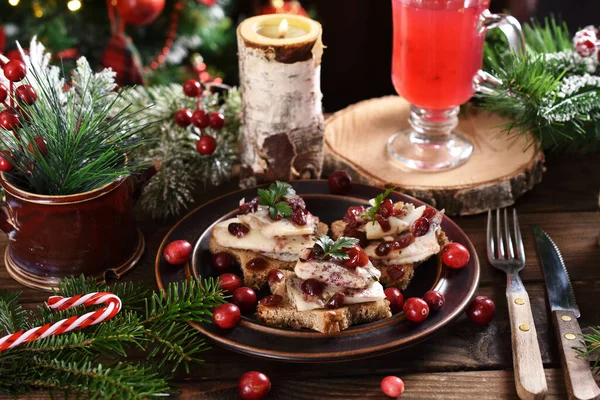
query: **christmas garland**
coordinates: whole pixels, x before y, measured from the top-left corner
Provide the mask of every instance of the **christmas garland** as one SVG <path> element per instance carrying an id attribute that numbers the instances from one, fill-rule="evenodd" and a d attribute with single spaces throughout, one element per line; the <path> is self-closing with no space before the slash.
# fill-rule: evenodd
<path id="1" fill-rule="evenodd" d="M 202 362 L 197 356 L 208 348 L 204 340 L 187 321 L 201 323 L 210 322 L 213 308 L 225 302 L 215 280 L 195 280 L 172 284 L 164 291 L 152 291 L 139 284 L 119 283 L 112 286 L 95 283 L 95 279 L 68 278 L 60 283 L 58 291 L 61 296 L 70 297 L 92 292 L 111 292 L 122 300 L 122 308 L 118 314 L 106 322 L 90 326 L 84 330 L 70 332 L 37 340 L 0 352 L 0 394 L 22 395 L 35 390 L 44 390 L 88 397 L 92 399 L 143 399 L 156 396 L 164 396 L 174 392 L 169 382 L 170 374 L 182 365 L 187 372 L 192 362 Z M 24 309 L 19 302 L 19 293 L 0 293 L 0 337 L 5 335 L 79 315 L 84 311 L 81 306 L 57 312 L 47 307 L 39 307 L 37 312 Z M 139 361 L 124 360 L 135 356 Z"/>
<path id="2" fill-rule="evenodd" d="M 600 42 L 597 29 L 590 26 L 578 32 L 571 41 L 566 25 L 559 25 L 551 18 L 543 24 L 534 23 L 524 26 L 526 46 L 526 56 L 515 55 L 509 51 L 505 40 L 499 33 L 492 33 L 487 39 L 484 57 L 484 69 L 501 79 L 503 83 L 491 94 L 479 94 L 483 107 L 508 117 L 512 120 L 504 126 L 504 132 L 521 134 L 529 132 L 536 138 L 538 146 L 547 150 L 563 150 L 588 152 L 600 150 L 600 70 L 598 60 Z"/>

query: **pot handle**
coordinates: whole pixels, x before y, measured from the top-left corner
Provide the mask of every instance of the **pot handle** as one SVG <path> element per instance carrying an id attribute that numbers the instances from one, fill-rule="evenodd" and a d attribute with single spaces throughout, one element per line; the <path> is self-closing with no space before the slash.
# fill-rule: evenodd
<path id="1" fill-rule="evenodd" d="M 154 163 L 144 171 L 142 173 L 130 176 L 131 186 L 131 192 L 134 204 L 138 201 L 146 185 L 153 176 L 157 173 L 160 168 L 160 164 L 152 162 Z"/>
<path id="2" fill-rule="evenodd" d="M 7 235 L 10 240 L 13 240 L 18 230 L 13 216 L 11 210 L 8 205 L 5 201 L 0 201 L 0 229 Z"/>

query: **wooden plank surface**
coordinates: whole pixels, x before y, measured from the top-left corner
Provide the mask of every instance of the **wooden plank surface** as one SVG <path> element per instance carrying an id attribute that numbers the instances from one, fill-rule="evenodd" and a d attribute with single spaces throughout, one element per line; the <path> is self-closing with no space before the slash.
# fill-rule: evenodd
<path id="1" fill-rule="evenodd" d="M 498 313 L 490 325 L 483 327 L 474 326 L 463 316 L 454 324 L 428 341 L 405 350 L 369 359 L 335 364 L 291 364 L 258 359 L 215 348 L 204 354 L 206 365 L 194 367 L 190 375 L 179 377 L 183 398 L 236 399 L 236 381 L 241 374 L 249 370 L 259 370 L 268 374 L 273 382 L 273 392 L 270 398 L 293 399 L 382 398 L 378 387 L 381 377 L 390 374 L 403 376 L 407 389 L 404 399 L 515 399 L 510 340 L 510 328 L 504 291 L 506 280 L 503 274 L 491 268 L 485 258 L 485 214 L 455 219 L 473 241 L 481 262 L 482 272 L 479 293 L 494 298 Z M 527 261 L 522 276 L 530 296 L 549 387 L 549 399 L 566 398 L 560 367 L 560 361 L 545 295 L 545 287 L 530 229 L 531 224 L 538 224 L 551 235 L 562 251 L 572 279 L 582 315 L 579 321 L 583 328 L 600 324 L 600 311 L 596 299 L 600 298 L 600 248 L 597 237 L 600 232 L 600 216 L 597 197 L 600 192 L 600 158 L 589 156 L 548 156 L 547 172 L 541 184 L 516 203 L 524 236 Z M 139 220 L 147 241 L 147 249 L 139 266 L 124 279 L 142 281 L 154 287 L 153 264 L 158 246 L 174 221 L 157 222 L 140 215 Z M 35 307 L 47 298 L 47 293 L 27 289 L 10 279 L 5 269 L 0 267 L 0 288 L 9 291 L 23 291 L 22 299 L 31 307 Z M 219 190 L 197 194 L 199 201 L 233 189 L 233 184 Z M 6 240 L 4 236 L 0 240 L 0 251 L 4 251 Z"/>

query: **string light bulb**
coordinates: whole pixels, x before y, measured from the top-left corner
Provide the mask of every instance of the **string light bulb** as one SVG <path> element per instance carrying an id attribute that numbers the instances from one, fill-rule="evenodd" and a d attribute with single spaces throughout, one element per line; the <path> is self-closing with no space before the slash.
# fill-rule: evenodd
<path id="1" fill-rule="evenodd" d="M 67 4 L 67 8 L 71 11 L 73 12 L 77 11 L 81 8 L 82 4 L 80 0 L 69 0 Z"/>
<path id="2" fill-rule="evenodd" d="M 8 0 L 8 3 L 12 6 L 17 6 L 20 2 L 20 0 Z"/>

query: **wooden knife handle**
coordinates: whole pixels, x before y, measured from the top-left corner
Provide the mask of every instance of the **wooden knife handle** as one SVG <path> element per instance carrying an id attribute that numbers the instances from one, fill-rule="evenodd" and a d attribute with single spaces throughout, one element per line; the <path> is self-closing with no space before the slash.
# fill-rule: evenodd
<path id="1" fill-rule="evenodd" d="M 510 317 L 512 342 L 513 361 L 517 393 L 520 398 L 524 400 L 536 399 L 543 399 L 547 392 L 547 384 L 531 308 L 529 297 L 526 291 L 523 290 L 507 293 L 508 305 Z"/>
<path id="2" fill-rule="evenodd" d="M 581 330 L 573 312 L 567 311 L 553 311 L 554 325 L 556 329 L 561 356 L 564 376 L 569 399 L 574 400 L 582 400 L 595 399 L 600 397 L 600 390 L 594 380 L 587 357 L 578 357 L 578 352 L 572 348 L 581 346 Z"/>

